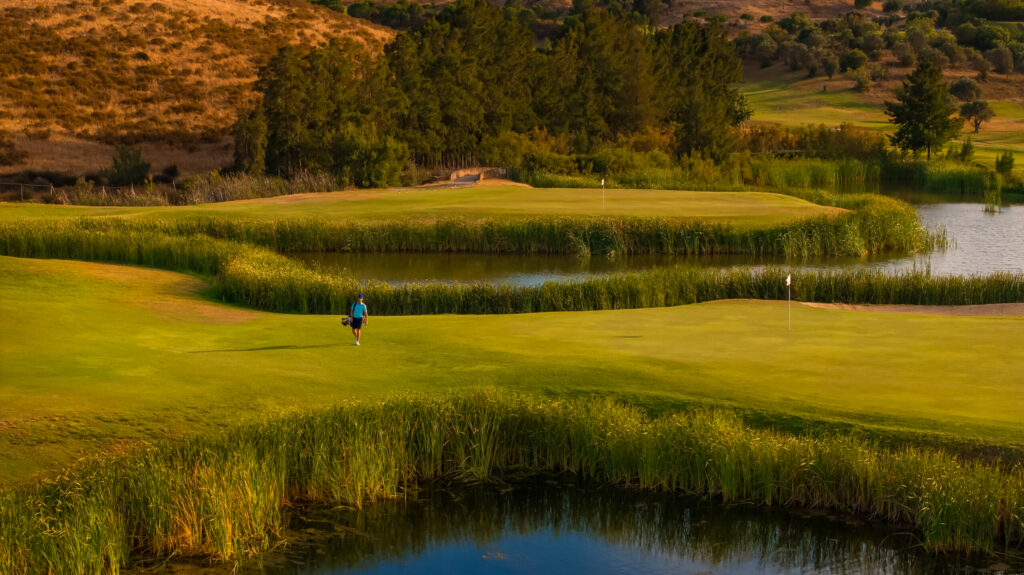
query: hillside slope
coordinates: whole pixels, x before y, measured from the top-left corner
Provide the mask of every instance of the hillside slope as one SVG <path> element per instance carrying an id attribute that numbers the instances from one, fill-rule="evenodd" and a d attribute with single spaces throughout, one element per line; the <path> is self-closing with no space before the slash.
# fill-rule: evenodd
<path id="1" fill-rule="evenodd" d="M 231 147 L 225 138 L 239 108 L 251 103 L 257 68 L 284 44 L 310 45 L 324 42 L 328 37 L 344 37 L 376 49 L 391 37 L 391 31 L 300 0 L 89 0 L 6 0 L 0 14 L 0 92 L 0 139 L 12 143 L 17 151 L 0 155 L 0 174 L 30 170 L 81 173 L 109 165 L 114 141 L 148 142 L 142 149 L 156 171 L 174 163 L 185 172 L 210 170 L 231 159 Z"/>

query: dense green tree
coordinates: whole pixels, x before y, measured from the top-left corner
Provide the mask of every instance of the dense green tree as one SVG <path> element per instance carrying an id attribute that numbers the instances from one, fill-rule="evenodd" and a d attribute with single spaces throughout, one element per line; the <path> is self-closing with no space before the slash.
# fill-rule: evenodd
<path id="1" fill-rule="evenodd" d="M 369 58 L 355 46 L 334 41 L 303 55 L 290 46 L 277 53 L 260 72 L 257 86 L 263 97 L 258 108 L 243 115 L 236 126 L 236 166 L 239 170 L 288 174 L 305 169 L 329 170 L 343 180 L 362 186 L 394 183 L 410 158 L 420 165 L 457 167 L 489 159 L 515 158 L 523 164 L 567 169 L 590 162 L 596 152 L 640 134 L 658 133 L 662 158 L 672 145 L 679 156 L 697 155 L 721 161 L 731 152 L 735 138 L 731 129 L 750 115 L 736 87 L 741 79 L 741 65 L 720 21 L 702 24 L 692 20 L 655 33 L 630 18 L 604 10 L 585 9 L 570 17 L 543 48 L 537 49 L 534 36 L 513 4 L 499 10 L 484 0 L 457 0 L 412 30 L 398 35 L 379 58 Z M 797 45 L 804 60 L 814 57 L 804 45 Z M 791 24 L 805 31 L 807 23 L 797 18 Z"/>
<path id="2" fill-rule="evenodd" d="M 249 114 L 241 117 L 235 126 L 234 135 L 234 166 L 236 170 L 255 175 L 263 174 L 266 166 L 267 125 L 261 104 Z"/>
<path id="3" fill-rule="evenodd" d="M 988 103 L 982 100 L 977 100 L 962 104 L 959 112 L 960 116 L 971 124 L 975 133 L 979 133 L 981 124 L 993 118 L 995 114 Z"/>
<path id="4" fill-rule="evenodd" d="M 891 138 L 892 143 L 900 149 L 916 152 L 925 150 L 930 161 L 932 148 L 940 148 L 960 131 L 963 120 L 952 115 L 957 111 L 953 104 L 947 87 L 943 80 L 941 70 L 930 62 L 923 62 L 904 81 L 897 93 L 897 102 L 885 101 L 886 113 L 890 118 L 890 122 L 898 125 L 897 132 Z"/>
<path id="5" fill-rule="evenodd" d="M 962 77 L 952 82 L 949 88 L 950 93 L 959 100 L 963 102 L 970 102 L 979 99 L 981 95 L 981 88 L 977 81 L 970 78 Z"/>
<path id="6" fill-rule="evenodd" d="M 745 103 L 735 86 L 742 78 L 742 68 L 724 31 L 719 25 L 700 25 L 691 21 L 685 21 L 656 36 L 656 57 L 659 86 L 658 90 L 667 122 L 675 131 L 678 155 L 700 154 L 721 161 L 733 148 L 736 139 L 730 128 L 746 120 L 750 116 Z"/>

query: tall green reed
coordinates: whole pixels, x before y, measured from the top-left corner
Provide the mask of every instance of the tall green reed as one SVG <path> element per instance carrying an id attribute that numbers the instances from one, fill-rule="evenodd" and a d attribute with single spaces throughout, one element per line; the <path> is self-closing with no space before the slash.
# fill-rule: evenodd
<path id="1" fill-rule="evenodd" d="M 201 555 L 228 561 L 269 548 L 287 521 L 284 509 L 299 502 L 356 506 L 401 495 L 426 478 L 486 481 L 513 474 L 519 477 L 540 472 L 570 472 L 590 481 L 711 496 L 729 502 L 839 510 L 891 523 L 915 525 L 926 548 L 938 550 L 990 550 L 1024 545 L 1021 502 L 1024 497 L 1024 471 L 960 460 L 941 451 L 913 448 L 891 450 L 849 435 L 795 436 L 746 426 L 735 414 L 719 411 L 691 411 L 652 417 L 635 408 L 606 400 L 547 400 L 497 391 L 478 391 L 438 397 L 403 396 L 377 403 L 354 403 L 231 429 L 217 435 L 156 444 L 127 454 L 85 460 L 58 477 L 0 493 L 0 571 L 7 573 L 61 572 L 115 573 L 133 558 Z"/>
<path id="2" fill-rule="evenodd" d="M 779 299 L 786 297 L 783 281 L 788 272 L 780 268 L 728 269 L 673 267 L 591 278 L 587 280 L 519 287 L 482 284 L 389 284 L 321 273 L 268 249 L 242 243 L 216 239 L 202 234 L 172 235 L 155 231 L 140 231 L 118 220 L 61 221 L 0 223 L 0 254 L 23 257 L 79 259 L 140 265 L 216 276 L 215 285 L 222 299 L 269 311 L 300 313 L 339 313 L 345 310 L 354 293 L 363 292 L 373 299 L 377 313 L 388 315 L 455 313 L 517 313 L 551 311 L 575 311 L 669 306 L 728 298 Z M 794 273 L 793 298 L 803 301 L 890 304 L 926 304 L 943 305 L 1024 302 L 1024 275 L 1004 273 L 987 276 L 934 276 L 918 272 L 887 274 L 878 271 L 832 271 Z M 802 236 L 794 233 L 784 239 L 795 253 L 801 253 Z"/>

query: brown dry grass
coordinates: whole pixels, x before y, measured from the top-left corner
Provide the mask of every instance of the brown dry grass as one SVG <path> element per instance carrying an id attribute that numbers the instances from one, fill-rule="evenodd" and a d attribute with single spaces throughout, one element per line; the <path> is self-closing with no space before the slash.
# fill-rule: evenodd
<path id="1" fill-rule="evenodd" d="M 17 147 L 29 153 L 27 159 L 3 168 L 4 172 L 45 169 L 77 174 L 109 165 L 113 146 L 98 146 L 96 142 L 153 142 L 148 158 L 156 168 L 176 163 L 185 173 L 206 171 L 230 159 L 230 149 L 223 151 L 223 141 L 240 108 L 251 104 L 255 95 L 252 88 L 258 68 L 283 44 L 316 45 L 331 37 L 349 38 L 375 51 L 393 35 L 389 30 L 298 0 L 90 0 L 7 0 L 0 9 L 0 131 L 6 131 Z"/>

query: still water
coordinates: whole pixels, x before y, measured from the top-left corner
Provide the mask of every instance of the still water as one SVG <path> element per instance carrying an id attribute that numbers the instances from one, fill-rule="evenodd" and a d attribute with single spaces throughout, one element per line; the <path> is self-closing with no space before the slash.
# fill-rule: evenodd
<path id="1" fill-rule="evenodd" d="M 999 271 L 1024 273 L 1024 205 L 1006 205 L 997 213 L 987 213 L 982 203 L 919 203 L 917 208 L 924 226 L 930 229 L 944 228 L 952 244 L 949 248 L 923 255 L 896 257 L 875 255 L 864 258 L 821 258 L 790 260 L 780 257 L 763 257 L 739 255 L 707 256 L 636 256 L 609 258 L 599 256 L 580 258 L 570 256 L 389 253 L 385 254 L 329 253 L 295 254 L 296 258 L 331 272 L 348 273 L 361 280 L 378 280 L 392 283 L 411 282 L 480 282 L 530 286 L 550 281 L 566 281 L 584 279 L 590 276 L 676 265 L 695 265 L 709 267 L 742 267 L 776 265 L 805 270 L 851 269 L 866 268 L 892 272 L 909 270 L 926 271 L 939 275 L 972 274 L 984 275 Z"/>
<path id="2" fill-rule="evenodd" d="M 1021 562 L 1011 559 L 972 560 L 931 555 L 920 550 L 906 529 L 882 528 L 819 513 L 770 511 L 741 506 L 729 507 L 666 494 L 643 494 L 616 488 L 586 488 L 553 481 L 508 487 L 480 486 L 472 488 L 430 489 L 405 502 L 379 504 L 363 510 L 296 512 L 288 538 L 293 542 L 283 551 L 271 552 L 260 565 L 243 565 L 238 573 L 265 573 L 269 575 L 400 574 L 654 574 L 781 574 L 886 575 L 1023 574 Z"/>

